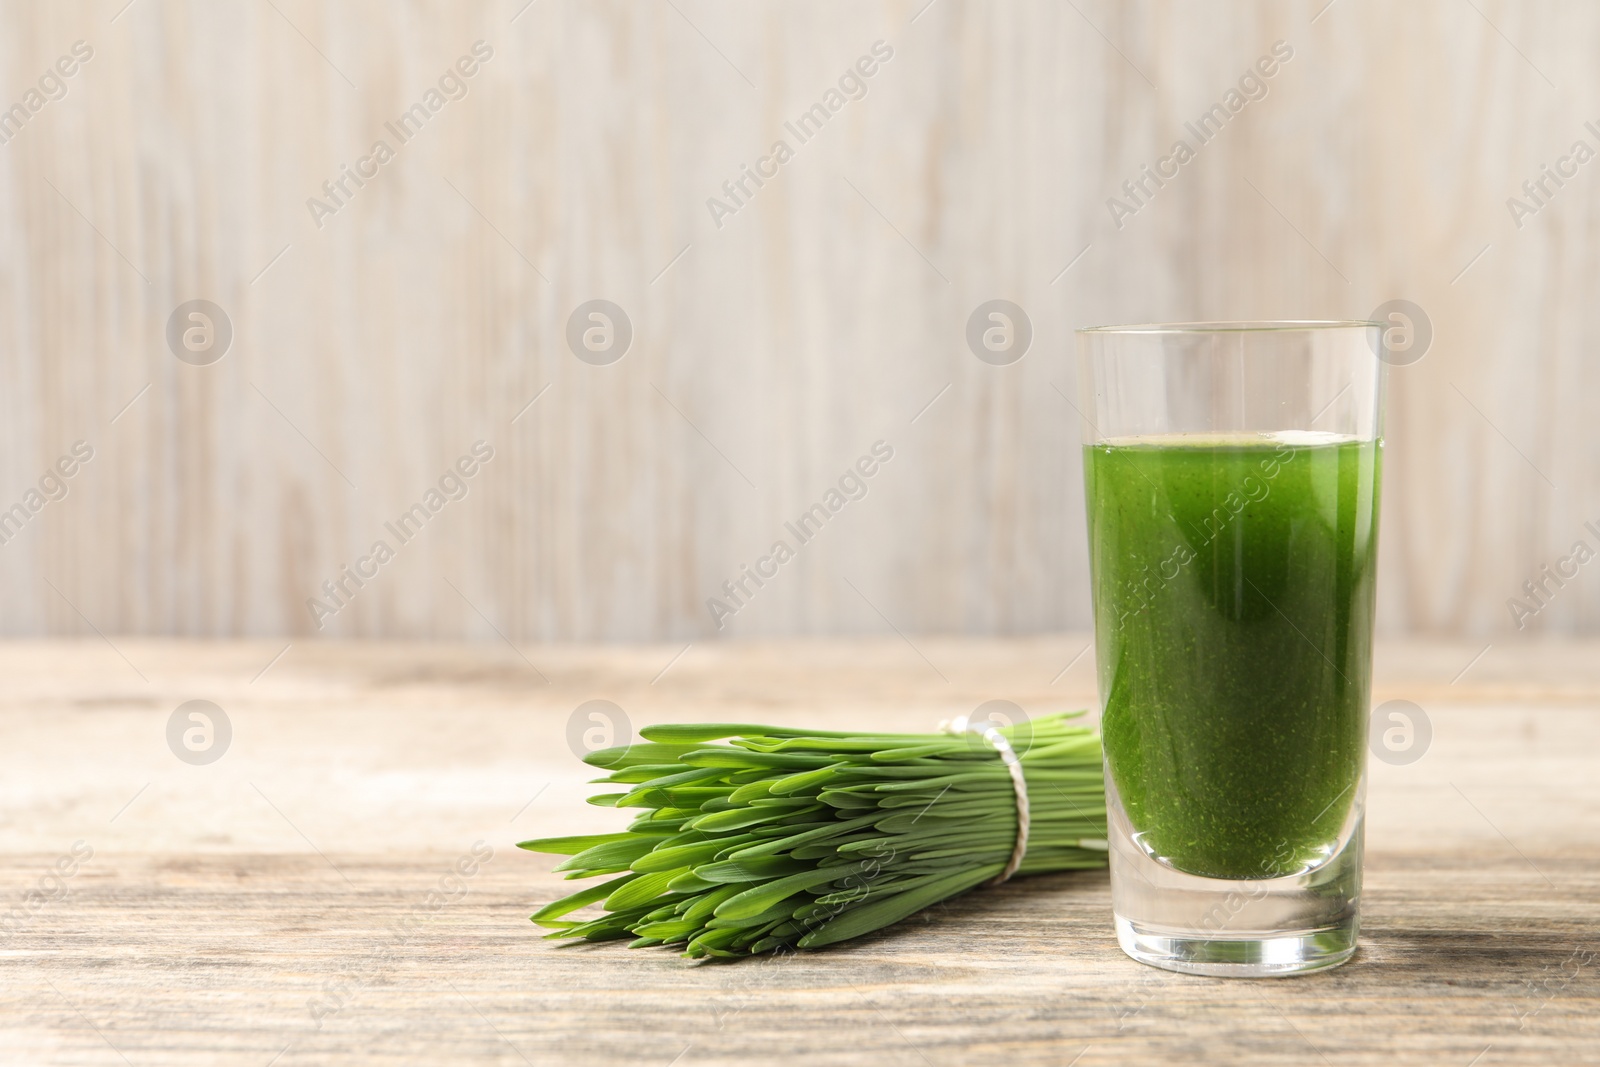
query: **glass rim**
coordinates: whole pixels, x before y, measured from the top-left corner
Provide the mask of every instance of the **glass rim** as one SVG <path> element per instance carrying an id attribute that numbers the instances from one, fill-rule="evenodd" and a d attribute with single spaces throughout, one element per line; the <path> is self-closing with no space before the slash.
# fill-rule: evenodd
<path id="1" fill-rule="evenodd" d="M 1156 323 L 1082 327 L 1075 330 L 1076 334 L 1178 335 L 1184 334 L 1280 332 L 1304 332 L 1346 329 L 1384 328 L 1385 324 L 1370 320 L 1240 320 L 1228 321 Z"/>

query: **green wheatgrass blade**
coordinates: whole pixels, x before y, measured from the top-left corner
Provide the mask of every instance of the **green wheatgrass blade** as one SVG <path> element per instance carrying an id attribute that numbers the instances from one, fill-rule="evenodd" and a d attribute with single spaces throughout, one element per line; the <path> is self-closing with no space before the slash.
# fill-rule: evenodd
<path id="1" fill-rule="evenodd" d="M 710 813 L 694 820 L 690 825 L 695 829 L 709 832 L 742 829 L 762 823 L 783 821 L 797 814 L 823 810 L 823 806 L 819 804 L 808 804 L 802 808 L 743 807 Z"/>
<path id="2" fill-rule="evenodd" d="M 833 807 L 845 810 L 858 810 L 877 807 L 877 801 L 845 790 L 829 789 L 818 795 L 820 801 Z"/>
<path id="3" fill-rule="evenodd" d="M 944 754 L 951 751 L 951 745 L 948 741 L 898 748 L 881 749 L 871 754 L 873 761 L 891 762 L 922 758 Z M 956 739 L 955 744 L 965 743 Z"/>
<path id="4" fill-rule="evenodd" d="M 611 911 L 622 911 L 648 902 L 667 891 L 669 884 L 678 876 L 688 872 L 687 868 L 672 870 L 643 875 L 621 887 L 604 901 L 604 907 Z"/>
<path id="5" fill-rule="evenodd" d="M 682 914 L 682 918 L 687 921 L 691 920 L 701 922 L 712 917 L 717 906 L 725 900 L 744 891 L 745 887 L 741 882 L 721 886 L 700 894 Z"/>
<path id="6" fill-rule="evenodd" d="M 685 770 L 684 766 L 675 762 L 670 764 L 645 764 L 632 766 L 615 771 L 605 777 L 595 780 L 590 784 L 636 784 L 674 775 Z"/>
<path id="7" fill-rule="evenodd" d="M 612 843 L 629 839 L 631 835 L 626 832 L 595 835 L 585 835 L 536 839 L 519 843 L 517 847 L 539 852 L 571 856 L 598 845 Z"/>
<path id="8" fill-rule="evenodd" d="M 531 917 L 532 921 L 541 925 L 556 925 L 545 921 L 555 919 L 579 908 L 603 900 L 637 876 L 633 874 L 627 874 L 612 880 L 588 887 L 543 907 Z M 571 926 L 571 923 L 563 923 L 562 926 Z"/>
<path id="9" fill-rule="evenodd" d="M 678 845 L 666 848 L 658 847 L 633 862 L 632 869 L 637 872 L 646 873 L 686 866 L 692 867 L 715 859 L 716 855 L 734 841 L 755 841 L 754 835 L 743 835 L 728 842 L 718 837 L 696 843 Z"/>
<path id="10" fill-rule="evenodd" d="M 728 858 L 740 860 L 779 854 L 799 846 L 818 842 L 871 825 L 879 816 L 875 814 L 870 816 L 827 823 L 808 829 L 795 828 L 799 831 L 791 835 L 741 848 Z"/>
<path id="11" fill-rule="evenodd" d="M 656 944 L 684 941 L 701 929 L 700 922 L 679 919 L 643 923 L 633 931 L 642 934 L 642 939 Z M 643 947 L 638 941 L 629 947 Z"/>
<path id="12" fill-rule="evenodd" d="M 669 891 L 688 893 L 697 893 L 718 888 L 722 883 L 715 882 L 700 878 L 692 872 L 678 875 L 668 886 Z"/>
<path id="13" fill-rule="evenodd" d="M 753 915 L 726 916 L 718 915 L 706 921 L 705 926 L 709 929 L 732 927 L 751 929 L 759 927 L 765 932 L 776 924 L 791 919 L 790 909 L 781 903 Z"/>
<path id="14" fill-rule="evenodd" d="M 686 900 L 672 899 L 666 903 L 648 912 L 642 919 L 646 922 L 657 922 L 677 917 L 679 905 L 685 904 Z"/>
<path id="15" fill-rule="evenodd" d="M 714 862 L 695 868 L 694 873 L 697 877 L 713 883 L 753 882 L 799 873 L 815 866 L 777 857 L 761 857 L 747 860 L 730 860 Z"/>
<path id="16" fill-rule="evenodd" d="M 776 779 L 769 777 L 762 777 L 752 782 L 740 785 L 729 794 L 728 799 L 735 804 L 744 804 L 768 795 Z"/>
<path id="17" fill-rule="evenodd" d="M 693 808 L 714 800 L 726 800 L 728 792 L 726 785 L 682 785 L 659 788 L 652 784 L 648 784 L 618 799 L 613 806 L 620 808 L 660 808 L 666 806 L 681 808 Z"/>
<path id="18" fill-rule="evenodd" d="M 801 938 L 797 944 L 804 948 L 819 947 L 866 934 L 897 921 L 940 901 L 971 888 L 998 873 L 1000 865 L 973 870 L 963 869 L 924 885 L 848 911 Z"/>
<path id="19" fill-rule="evenodd" d="M 584 849 L 556 866 L 554 871 L 564 871 L 589 868 L 626 867 L 654 848 L 656 839 L 650 836 L 629 834 L 622 840 L 609 841 Z"/>
<path id="20" fill-rule="evenodd" d="M 621 833 L 542 838 L 522 843 L 524 848 L 568 857 L 554 869 L 571 878 L 608 877 L 541 908 L 533 917 L 553 939 L 628 940 L 634 948 L 676 944 L 689 958 L 726 957 L 823 946 L 864 935 L 993 878 L 1009 860 L 1017 828 L 1015 785 L 1000 758 L 976 738 L 933 734 L 840 733 L 742 724 L 685 724 L 646 727 L 643 742 L 592 753 L 585 761 L 611 772 L 595 784 L 621 784 L 630 791 L 598 794 L 590 802 L 639 812 Z M 1017 743 L 1028 791 L 1032 824 L 1019 874 L 1105 867 L 1105 805 L 1099 736 L 1065 714 L 1047 715 L 1000 731 Z M 606 910 L 594 918 L 562 918 L 596 903 Z"/>
<path id="21" fill-rule="evenodd" d="M 659 788 L 695 783 L 719 778 L 723 772 L 715 768 L 684 768 L 678 764 L 650 769 L 660 771 L 648 778 L 639 779 L 645 786 Z M 608 779 L 614 782 L 620 780 L 614 775 Z"/>
<path id="22" fill-rule="evenodd" d="M 702 957 L 706 955 L 730 955 L 724 949 L 737 941 L 742 931 L 737 928 L 707 930 L 694 937 L 687 945 L 686 954 L 692 957 Z"/>
<path id="23" fill-rule="evenodd" d="M 682 760 L 687 766 L 736 770 L 754 769 L 768 771 L 786 768 L 791 771 L 817 768 L 832 763 L 831 757 L 796 754 L 781 755 L 751 752 L 732 748 L 701 748 L 685 755 Z"/>
<path id="24" fill-rule="evenodd" d="M 801 919 L 826 915 L 830 917 L 842 913 L 836 905 L 858 905 L 896 893 L 913 889 L 929 884 L 946 876 L 946 872 L 935 872 L 927 874 L 901 877 L 884 876 L 875 878 L 862 877 L 857 883 L 815 898 L 813 911 L 795 916 Z"/>
<path id="25" fill-rule="evenodd" d="M 661 808 L 639 816 L 629 825 L 629 832 L 666 836 L 679 832 L 683 823 L 699 816 L 700 811 L 696 809 Z"/>
<path id="26" fill-rule="evenodd" d="M 715 909 L 717 918 L 738 919 L 761 913 L 801 891 L 835 880 L 837 876 L 835 868 L 824 868 L 817 870 L 805 871 L 758 885 L 730 898 Z"/>
<path id="27" fill-rule="evenodd" d="M 832 765 L 791 775 L 772 782 L 769 788 L 772 795 L 777 796 L 792 795 L 810 791 L 814 788 L 818 790 L 836 774 L 836 767 Z"/>
<path id="28" fill-rule="evenodd" d="M 680 760 L 683 755 L 700 746 L 689 744 L 669 744 L 636 743 L 597 750 L 584 757 L 584 762 L 592 766 L 615 770 L 641 765 L 670 763 Z"/>

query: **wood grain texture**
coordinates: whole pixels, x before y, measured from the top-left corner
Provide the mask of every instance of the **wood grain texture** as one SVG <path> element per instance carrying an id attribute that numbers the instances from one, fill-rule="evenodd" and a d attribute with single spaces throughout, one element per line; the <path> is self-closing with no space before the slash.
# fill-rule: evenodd
<path id="1" fill-rule="evenodd" d="M 96 458 L 0 552 L 5 634 L 307 635 L 317 631 L 306 601 L 357 559 L 480 438 L 495 459 L 320 632 L 345 637 L 623 641 L 906 632 L 1022 635 L 1089 622 L 1070 330 L 1093 323 L 1168 319 L 1363 317 L 1396 296 L 1424 306 L 1436 335 L 1426 359 L 1394 373 L 1383 523 L 1381 618 L 1390 631 L 1509 632 L 1508 600 L 1600 519 L 1595 237 L 1600 179 L 1588 164 L 1518 229 L 1505 201 L 1582 138 L 1600 92 L 1600 12 L 1588 6 L 1362 0 L 1214 4 L 925 0 L 778 5 L 481 0 L 445 6 L 299 0 L 103 0 L 6 7 L 0 43 L 0 102 L 16 101 L 78 39 L 95 54 L 0 152 L 0 503 L 9 507 L 79 438 Z M 718 633 L 706 604 L 880 438 L 896 453 L 869 488 Z M 1120 229 L 1105 206 L 1281 38 L 1295 53 L 1253 102 Z M 320 228 L 306 206 L 480 39 L 495 50 L 483 69 Z M 209 368 L 178 363 L 163 339 L 173 307 L 198 296 L 223 305 L 236 333 L 228 356 Z M 979 363 L 962 337 L 971 310 L 995 296 L 1021 303 L 1035 329 L 1028 355 L 1006 368 Z M 625 307 L 635 336 L 621 363 L 591 367 L 566 349 L 567 316 L 594 297 Z M 803 145 L 784 130 L 880 39 L 895 50 L 867 85 Z M 1529 626 L 1578 633 L 1600 625 L 1600 580 L 1585 570 Z M 706 203 L 785 137 L 795 157 L 719 226 Z"/>
<path id="2" fill-rule="evenodd" d="M 0 1063 L 317 1065 L 322 1063 L 843 1064 L 1281 1063 L 1542 1065 L 1600 1063 L 1600 860 L 1592 831 L 1600 812 L 1592 755 L 1600 741 L 1600 647 L 1590 642 L 1495 648 L 1452 683 L 1479 648 L 1464 643 L 1382 646 L 1375 698 L 1415 700 L 1433 720 L 1432 747 L 1411 766 L 1371 765 L 1362 951 L 1344 968 L 1295 980 L 1228 981 L 1167 974 L 1130 962 L 1115 947 L 1105 873 L 1036 877 L 968 895 L 857 943 L 783 959 L 697 967 L 670 953 L 544 943 L 525 916 L 564 889 L 547 858 L 514 849 L 519 838 L 613 828 L 617 813 L 583 805 L 585 774 L 562 740 L 573 708 L 588 698 L 614 699 L 637 725 L 685 718 L 914 730 L 998 696 L 1036 713 L 1092 703 L 1093 681 L 1081 636 L 918 643 L 948 682 L 898 639 L 697 647 L 671 663 L 676 647 L 546 647 L 537 656 L 548 686 L 504 646 L 298 644 L 262 674 L 277 645 L 118 641 L 121 656 L 100 642 L 0 645 L 0 716 L 8 743 L 0 754 L 0 881 L 7 910 L 41 887 L 52 898 L 0 939 Z M 231 718 L 234 739 L 219 761 L 194 767 L 173 758 L 162 733 L 174 705 L 199 696 L 218 702 Z M 494 853 L 434 908 L 428 896 L 477 841 Z M 41 878 L 79 842 L 94 851 L 60 889 Z"/>

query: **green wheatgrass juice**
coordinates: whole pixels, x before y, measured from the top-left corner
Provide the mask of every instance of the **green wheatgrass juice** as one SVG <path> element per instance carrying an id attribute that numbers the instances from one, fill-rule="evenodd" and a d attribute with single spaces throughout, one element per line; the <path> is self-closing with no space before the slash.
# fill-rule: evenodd
<path id="1" fill-rule="evenodd" d="M 1137 837 L 1149 850 L 1180 871 L 1208 877 L 1252 879 L 1294 874 L 1330 856 L 1358 793 L 1366 739 L 1381 443 L 1313 432 L 1286 431 L 1272 434 L 1184 434 L 1114 439 L 1084 449 L 1091 565 L 1107 768 Z"/>

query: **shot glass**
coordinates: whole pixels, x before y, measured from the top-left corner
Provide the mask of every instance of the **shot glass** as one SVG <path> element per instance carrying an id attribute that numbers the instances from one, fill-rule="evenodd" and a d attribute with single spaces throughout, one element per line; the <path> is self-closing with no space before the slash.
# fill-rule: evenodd
<path id="1" fill-rule="evenodd" d="M 1334 966 L 1351 957 L 1357 946 L 1384 389 L 1380 323 L 1350 321 L 1195 323 L 1100 327 L 1078 331 L 1090 565 L 1106 776 L 1113 906 L 1119 944 L 1135 960 L 1176 971 L 1223 976 L 1284 975 Z"/>

